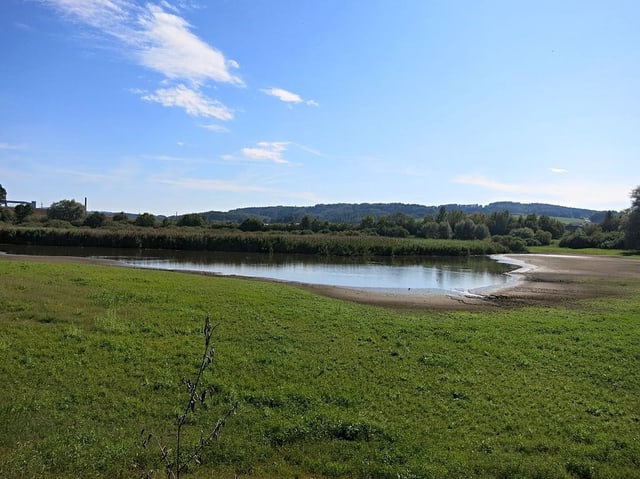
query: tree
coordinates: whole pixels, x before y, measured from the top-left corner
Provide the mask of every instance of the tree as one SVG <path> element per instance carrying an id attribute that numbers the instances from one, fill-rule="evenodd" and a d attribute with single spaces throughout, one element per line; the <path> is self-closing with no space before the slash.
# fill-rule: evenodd
<path id="1" fill-rule="evenodd" d="M 0 184 L 0 204 L 7 206 L 6 205 L 6 201 L 7 193 L 5 188 Z"/>
<path id="2" fill-rule="evenodd" d="M 631 192 L 632 205 L 626 220 L 625 229 L 625 248 L 636 250 L 640 250 L 640 185 Z"/>
<path id="3" fill-rule="evenodd" d="M 178 226 L 192 226 L 196 227 L 199 226 L 203 226 L 206 222 L 205 218 L 201 214 L 195 213 L 191 213 L 182 216 L 178 222 Z"/>
<path id="4" fill-rule="evenodd" d="M 438 237 L 441 239 L 450 239 L 452 235 L 453 234 L 452 229 L 448 221 L 444 220 L 446 221 L 439 222 L 438 225 Z"/>
<path id="5" fill-rule="evenodd" d="M 565 229 L 565 225 L 559 220 L 545 215 L 539 217 L 538 222 L 538 228 L 542 230 L 550 232 L 552 234 L 552 238 L 556 239 L 561 237 L 564 233 Z"/>
<path id="6" fill-rule="evenodd" d="M 464 220 L 457 222 L 454 227 L 454 238 L 462 240 L 470 240 L 474 238 L 474 231 L 476 224 L 470 219 L 468 218 Z"/>
<path id="7" fill-rule="evenodd" d="M 128 215 L 124 212 L 120 212 L 120 213 L 115 214 L 112 219 L 116 222 L 122 222 L 126 223 L 130 220 L 129 219 Z"/>
<path id="8" fill-rule="evenodd" d="M 255 217 L 249 217 L 244 219 L 242 223 L 239 225 L 239 229 L 244 232 L 253 231 L 261 231 L 264 229 L 264 225 L 263 221 L 259 218 Z"/>
<path id="9" fill-rule="evenodd" d="M 29 204 L 19 204 L 14 208 L 15 218 L 16 222 L 20 223 L 26 220 L 34 212 L 33 207 Z"/>
<path id="10" fill-rule="evenodd" d="M 492 213 L 489 217 L 487 227 L 488 225 L 491 235 L 504 235 L 508 234 L 510 227 L 510 220 L 511 216 L 508 210 L 503 210 L 505 211 Z"/>
<path id="11" fill-rule="evenodd" d="M 94 212 L 85 219 L 84 224 L 92 228 L 96 228 L 104 225 L 106 218 L 106 214 L 99 212 Z"/>
<path id="12" fill-rule="evenodd" d="M 147 227 L 151 227 L 155 226 L 156 220 L 156 219 L 154 215 L 147 212 L 144 213 L 139 215 L 135 219 L 134 223 L 136 226 Z"/>
<path id="13" fill-rule="evenodd" d="M 55 219 L 67 221 L 73 221 L 81 219 L 85 213 L 84 206 L 72 199 L 73 200 L 63 200 L 52 203 L 47 212 L 47 217 L 50 219 Z"/>
<path id="14" fill-rule="evenodd" d="M 620 219 L 618 215 L 610 210 L 605 213 L 605 216 L 600 224 L 601 230 L 605 232 L 618 231 L 620 224 Z"/>

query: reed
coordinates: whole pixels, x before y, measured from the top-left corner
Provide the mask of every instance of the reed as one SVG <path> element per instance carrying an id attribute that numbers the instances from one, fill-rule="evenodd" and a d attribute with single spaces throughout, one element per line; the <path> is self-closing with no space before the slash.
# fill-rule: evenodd
<path id="1" fill-rule="evenodd" d="M 489 240 L 444 240 L 409 238 L 396 238 L 358 235 L 314 234 L 305 235 L 277 232 L 243 232 L 231 230 L 157 228 L 140 228 L 112 229 L 28 227 L 8 225 L 0 227 L 0 243 L 30 245 L 156 249 L 235 252 L 306 254 L 332 256 L 456 256 L 485 255 L 509 252 L 508 246 Z"/>

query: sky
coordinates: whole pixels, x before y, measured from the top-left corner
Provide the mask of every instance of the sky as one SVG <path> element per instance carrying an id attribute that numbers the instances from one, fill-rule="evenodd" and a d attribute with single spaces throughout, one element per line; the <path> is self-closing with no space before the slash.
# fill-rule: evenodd
<path id="1" fill-rule="evenodd" d="M 87 200 L 89 210 L 169 215 L 257 206 L 300 206 L 334 203 L 486 204 L 497 201 L 538 202 L 601 210 L 629 208 L 631 190 L 640 184 L 640 3 L 636 0 L 384 0 L 0 0 L 0 179 L 9 200 L 35 201 L 41 207 L 63 199 Z"/>

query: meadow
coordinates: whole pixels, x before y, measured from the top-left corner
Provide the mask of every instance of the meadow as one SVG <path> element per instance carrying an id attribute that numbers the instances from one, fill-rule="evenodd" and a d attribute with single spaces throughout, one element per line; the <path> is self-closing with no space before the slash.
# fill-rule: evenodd
<path id="1" fill-rule="evenodd" d="M 227 421 L 219 438 L 186 477 L 307 478 L 638 478 L 640 469 L 640 281 L 609 279 L 598 286 L 617 295 L 542 307 L 509 308 L 491 312 L 399 311 L 331 299 L 288 285 L 240 279 L 82 264 L 33 262 L 0 260 L 0 476 L 4 478 L 137 478 L 154 469 L 163 478 L 158 442 L 171 446 L 176 420 L 187 394 L 181 379 L 195 374 L 201 356 L 203 319 L 209 314 L 214 324 L 215 359 L 204 379 L 217 390 L 212 403 L 191 422 L 185 443 L 193 443 L 236 401 L 239 411 Z M 149 430 L 155 435 L 147 449 L 141 446 Z"/>

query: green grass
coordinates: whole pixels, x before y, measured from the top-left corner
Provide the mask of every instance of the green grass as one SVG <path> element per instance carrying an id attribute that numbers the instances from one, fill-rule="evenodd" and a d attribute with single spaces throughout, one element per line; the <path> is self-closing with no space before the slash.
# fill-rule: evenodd
<path id="1" fill-rule="evenodd" d="M 186 394 L 180 378 L 195 374 L 202 345 L 201 325 L 207 312 L 218 325 L 213 337 L 218 354 L 206 378 L 218 391 L 215 402 L 190 429 L 197 436 L 237 399 L 240 411 L 226 425 L 219 440 L 187 477 L 268 477 L 457 478 L 640 478 L 640 281 L 610 281 L 620 296 L 543 308 L 512 309 L 489 313 L 395 311 L 324 298 L 287 285 L 255 281 L 113 267 L 1 261 L 0 274 L 0 478 L 141 477 L 142 471 L 159 466 L 158 448 L 141 448 L 143 428 L 168 443 Z"/>
<path id="2" fill-rule="evenodd" d="M 530 253 L 553 254 L 593 255 L 606 256 L 631 256 L 636 255 L 639 253 L 628 250 L 616 249 L 586 248 L 576 249 L 558 246 L 556 241 L 555 244 L 544 246 L 532 246 L 528 247 Z"/>

